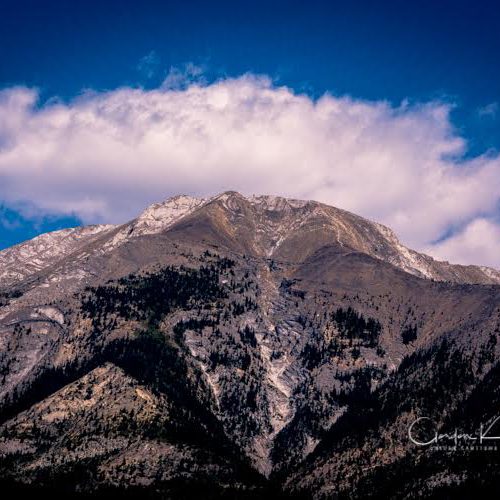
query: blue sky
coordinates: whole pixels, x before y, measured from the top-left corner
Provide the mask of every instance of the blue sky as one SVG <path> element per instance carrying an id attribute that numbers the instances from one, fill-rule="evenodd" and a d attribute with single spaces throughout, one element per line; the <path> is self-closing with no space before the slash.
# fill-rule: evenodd
<path id="1" fill-rule="evenodd" d="M 499 145 L 498 123 L 478 119 L 477 110 L 500 100 L 500 9 L 498 2 L 449 0 L 408 2 L 394 1 L 371 2 L 301 1 L 230 2 L 106 1 L 95 3 L 78 0 L 71 1 L 2 0 L 0 84 L 4 87 L 15 84 L 40 87 L 44 98 L 56 97 L 71 98 L 84 88 L 113 89 L 122 85 L 158 85 L 168 68 L 190 62 L 206 67 L 209 76 L 238 75 L 249 71 L 270 75 L 285 84 L 317 96 L 327 91 L 369 99 L 412 100 L 448 99 L 457 105 L 454 122 L 467 136 L 474 152 Z M 149 78 L 137 71 L 138 60 L 152 53 L 158 65 L 154 76 Z"/>
<path id="2" fill-rule="evenodd" d="M 206 85 L 247 74 L 268 76 L 274 89 L 285 85 L 294 95 L 306 94 L 314 102 L 327 92 L 336 97 L 348 96 L 357 102 L 381 103 L 386 101 L 394 108 L 432 102 L 448 106 L 446 121 L 452 129 L 441 132 L 464 140 L 464 147 L 452 151 L 458 169 L 463 161 L 484 156 L 495 157 L 500 147 L 500 8 L 496 2 L 479 1 L 359 2 L 280 1 L 226 2 L 105 1 L 101 2 L 0 0 L 0 89 L 38 89 L 31 113 L 60 101 L 74 107 L 75 98 L 86 92 L 103 96 L 120 88 L 139 88 L 146 92 L 165 87 L 165 79 L 183 88 L 191 84 Z M 0 194 L 0 248 L 48 230 L 84 222 L 116 222 L 117 216 L 104 211 L 90 215 L 80 208 L 85 200 L 80 200 L 73 209 L 68 200 L 56 205 L 28 198 L 29 193 L 11 194 L 4 190 Z M 464 230 L 467 224 L 481 216 L 496 225 L 497 211 L 494 199 L 487 206 L 479 206 L 433 233 L 411 242 L 421 247 Z M 384 210 L 372 209 L 359 203 L 348 207 L 388 223 L 399 224 L 384 215 Z M 150 195 L 142 194 L 137 207 L 163 196 L 153 188 Z M 0 178 L 7 187 L 16 180 L 0 170 Z M 0 146 L 12 140 L 0 128 Z M 117 194 L 103 189 L 98 195 L 111 198 Z M 185 180 L 178 185 L 189 191 L 189 183 Z M 47 198 L 51 195 L 50 186 L 45 186 Z M 200 195 L 200 187 L 191 190 Z"/>

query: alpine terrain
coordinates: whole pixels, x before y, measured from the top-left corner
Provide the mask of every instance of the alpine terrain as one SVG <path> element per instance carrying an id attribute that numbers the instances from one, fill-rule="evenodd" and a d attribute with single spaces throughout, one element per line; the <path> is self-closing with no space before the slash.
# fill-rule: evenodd
<path id="1" fill-rule="evenodd" d="M 192 498 L 466 498 L 473 493 L 484 498 L 498 494 L 500 454 L 500 423 L 495 427 L 500 411 L 500 272 L 486 267 L 450 265 L 404 247 L 389 228 L 342 210 L 316 202 L 227 192 L 204 200 L 181 195 L 153 205 L 128 224 L 81 227 L 48 233 L 0 252 L 0 474 L 2 491 L 49 492 L 55 497 Z"/>

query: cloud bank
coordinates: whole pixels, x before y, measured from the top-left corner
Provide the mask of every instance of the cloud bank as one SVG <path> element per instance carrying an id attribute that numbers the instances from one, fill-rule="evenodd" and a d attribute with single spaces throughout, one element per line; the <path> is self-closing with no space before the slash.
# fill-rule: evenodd
<path id="1" fill-rule="evenodd" d="M 42 213 L 76 214 L 86 222 L 121 222 L 133 217 L 149 203 L 180 193 L 206 195 L 233 188 L 244 193 L 274 194 L 323 201 L 390 225 L 407 245 L 462 263 L 483 263 L 500 267 L 500 228 L 494 221 L 500 197 L 500 158 L 491 154 L 469 159 L 463 157 L 467 145 L 450 124 L 448 105 L 438 102 L 394 107 L 385 102 L 369 102 L 326 94 L 315 101 L 286 87 L 276 87 L 269 78 L 247 75 L 206 84 L 191 81 L 185 86 L 165 85 L 156 90 L 123 88 L 101 93 L 87 93 L 68 103 L 51 101 L 40 107 L 36 90 L 19 87 L 0 91 L 0 199 L 11 206 L 33 206 Z M 443 241 L 443 234 L 454 234 Z"/>

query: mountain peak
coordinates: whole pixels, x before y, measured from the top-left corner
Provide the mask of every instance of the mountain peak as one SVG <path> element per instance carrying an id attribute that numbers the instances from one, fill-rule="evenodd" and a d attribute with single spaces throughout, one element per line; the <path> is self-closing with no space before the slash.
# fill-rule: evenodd
<path id="1" fill-rule="evenodd" d="M 176 195 L 162 202 L 152 204 L 147 208 L 141 214 L 133 223 L 132 231 L 134 235 L 149 234 L 160 232 L 168 227 L 185 215 L 189 213 L 206 202 L 207 198 L 198 198 L 187 195 Z"/>
<path id="2" fill-rule="evenodd" d="M 244 195 L 236 191 L 230 190 L 211 197 L 197 197 L 184 194 L 177 195 L 149 206 L 135 219 L 121 226 L 91 226 L 64 230 L 42 235 L 30 241 L 0 252 L 0 284 L 7 284 L 14 280 L 22 279 L 45 268 L 93 243 L 99 237 L 100 243 L 90 251 L 105 254 L 136 238 L 167 232 L 175 227 L 179 231 L 181 221 L 191 220 L 190 238 L 199 238 L 207 228 L 201 220 L 198 226 L 192 226 L 198 212 L 202 219 L 208 217 L 214 219 L 209 239 L 215 244 L 227 244 L 234 250 L 242 249 L 258 256 L 291 262 L 301 262 L 324 246 L 337 246 L 343 251 L 360 252 L 391 264 L 408 273 L 427 279 L 465 283 L 500 284 L 500 271 L 485 267 L 455 265 L 439 261 L 404 246 L 390 228 L 341 209 L 311 200 L 301 200 L 271 195 Z M 75 257 L 87 258 L 88 250 L 83 250 Z M 81 265 L 78 260 L 73 263 L 74 267 Z M 211 210 L 215 203 L 220 210 Z"/>
<path id="3" fill-rule="evenodd" d="M 271 195 L 252 195 L 246 199 L 254 205 L 260 206 L 264 209 L 274 211 L 287 210 L 293 208 L 301 208 L 313 204 L 317 204 L 317 202 L 311 201 L 294 199 Z"/>

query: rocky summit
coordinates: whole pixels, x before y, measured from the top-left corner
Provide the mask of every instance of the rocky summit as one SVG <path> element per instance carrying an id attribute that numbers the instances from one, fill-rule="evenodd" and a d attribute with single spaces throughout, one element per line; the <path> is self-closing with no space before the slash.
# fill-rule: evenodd
<path id="1" fill-rule="evenodd" d="M 181 195 L 153 205 L 128 224 L 81 227 L 49 233 L 0 252 L 0 474 L 3 491 L 50 492 L 54 497 L 189 498 L 466 498 L 474 493 L 485 498 L 496 491 L 500 475 L 500 441 L 479 439 L 480 429 L 489 429 L 489 436 L 500 435 L 494 421 L 500 414 L 500 271 L 478 266 L 460 266 L 438 261 L 403 246 L 390 229 L 343 210 L 316 202 L 227 192 L 205 200 Z"/>

